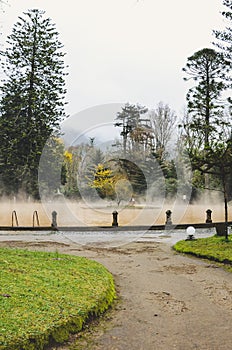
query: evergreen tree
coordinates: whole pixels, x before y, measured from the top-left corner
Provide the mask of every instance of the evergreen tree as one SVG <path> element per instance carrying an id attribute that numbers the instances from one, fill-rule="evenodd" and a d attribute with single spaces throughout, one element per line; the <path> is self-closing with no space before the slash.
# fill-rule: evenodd
<path id="1" fill-rule="evenodd" d="M 193 169 L 197 169 L 201 173 L 213 177 L 214 181 L 217 180 L 219 181 L 219 188 L 217 189 L 223 193 L 224 204 L 225 214 L 225 222 L 224 233 L 227 239 L 228 237 L 227 227 L 228 225 L 228 202 L 230 193 L 228 178 L 231 174 L 232 162 L 232 139 L 230 138 L 226 140 L 223 130 L 222 130 L 215 139 L 211 139 L 209 144 L 207 148 L 207 157 L 205 157 L 205 153 L 199 148 L 188 148 L 188 153 L 192 163 Z M 210 185 L 210 190 L 216 189 Z"/>
<path id="2" fill-rule="evenodd" d="M 63 59 L 62 45 L 58 39 L 58 34 L 54 25 L 49 18 L 44 18 L 44 12 L 33 8 L 23 15 L 14 26 L 12 32 L 7 41 L 6 48 L 2 54 L 2 67 L 6 77 L 2 87 L 2 97 L 0 103 L 0 136 L 1 140 L 0 149 L 0 162 L 1 184 L 4 192 L 17 194 L 21 190 L 38 198 L 37 176 L 39 161 L 44 145 L 51 134 L 59 130 L 59 123 L 65 116 L 64 108 L 65 82 L 65 67 Z"/>
<path id="3" fill-rule="evenodd" d="M 39 174 L 39 185 L 40 195 L 44 198 L 49 198 L 47 199 L 53 198 L 56 192 L 60 190 L 60 185 L 64 183 L 69 175 L 66 169 L 65 164 L 68 158 L 65 153 L 65 149 L 63 141 L 61 139 L 54 136 L 51 136 L 46 143 L 45 147 L 43 149 L 42 155 L 40 159 Z"/>
<path id="4" fill-rule="evenodd" d="M 202 141 L 205 149 L 209 143 L 209 139 L 215 130 L 215 126 L 223 123 L 222 119 L 224 107 L 220 100 L 222 92 L 228 87 L 224 81 L 224 79 L 229 69 L 229 65 L 228 61 L 225 61 L 223 55 L 212 49 L 205 48 L 195 53 L 190 57 L 188 59 L 186 66 L 183 70 L 190 78 L 184 78 L 185 80 L 192 79 L 198 83 L 187 92 L 187 102 L 188 114 L 191 119 L 191 129 L 197 132 L 201 131 L 203 137 Z"/>
<path id="5" fill-rule="evenodd" d="M 152 138 L 151 131 L 146 124 L 143 123 L 150 120 L 142 116 L 147 113 L 148 109 L 144 106 L 140 106 L 139 104 L 135 105 L 127 103 L 122 107 L 122 111 L 117 114 L 115 126 L 122 128 L 121 134 L 123 141 L 123 149 L 124 155 L 129 151 L 135 151 L 135 149 L 139 144 L 143 144 L 148 143 L 149 138 Z"/>
<path id="6" fill-rule="evenodd" d="M 219 180 L 224 197 L 225 209 L 225 234 L 227 238 L 227 230 L 228 212 L 227 205 L 228 197 L 227 178 L 231 170 L 232 159 L 231 156 L 231 140 L 228 140 L 228 129 L 231 129 L 231 121 L 226 119 L 225 108 L 226 105 L 221 98 L 221 94 L 228 86 L 225 80 L 226 75 L 229 70 L 229 63 L 222 54 L 210 49 L 204 49 L 197 52 L 189 58 L 186 66 L 183 70 L 199 84 L 190 89 L 187 95 L 188 108 L 187 115 L 184 122 L 185 138 L 185 148 L 191 161 L 193 170 L 205 175 L 204 188 L 209 190 L 214 189 L 210 181 L 211 177 Z"/>
<path id="7" fill-rule="evenodd" d="M 166 174 L 162 170 L 167 168 L 167 160 L 165 163 L 164 150 L 171 136 L 171 129 L 174 124 L 175 115 L 174 114 L 167 105 L 159 104 L 157 112 L 153 111 L 147 114 L 148 110 L 147 108 L 138 104 L 134 105 L 127 103 L 122 107 L 122 111 L 117 114 L 115 126 L 118 127 L 122 127 L 122 154 L 117 156 L 120 158 L 128 158 L 123 163 L 121 160 L 121 166 L 127 174 L 127 177 L 131 184 L 135 196 L 144 196 L 149 188 L 159 186 Z M 169 180 L 169 174 L 167 174 L 167 183 Z M 174 193 L 174 184 L 171 192 Z M 175 178 L 173 182 L 177 182 Z M 167 191 L 170 194 L 169 188 Z"/>
<path id="8" fill-rule="evenodd" d="M 230 0 L 223 0 L 223 4 L 226 8 L 226 10 L 222 12 L 222 14 L 225 19 L 227 24 L 224 30 L 218 31 L 220 30 L 214 30 L 213 32 L 215 36 L 218 41 L 214 44 L 224 53 L 225 58 L 229 61 L 232 69 L 232 30 L 231 26 L 232 20 L 232 1 Z"/>
<path id="9" fill-rule="evenodd" d="M 224 56 L 225 58 L 228 62 L 230 66 L 230 74 L 227 75 L 225 79 L 226 79 L 230 88 L 232 87 L 232 77 L 231 73 L 232 67 L 232 30 L 231 26 L 232 22 L 232 1 L 230 0 L 223 0 L 223 4 L 225 7 L 225 11 L 222 12 L 222 16 L 224 17 L 226 24 L 226 25 L 225 29 L 220 31 L 218 30 L 214 30 L 213 32 L 217 40 L 218 41 L 213 44 L 217 46 Z M 230 97 L 229 96 L 228 101 L 230 104 L 230 109 L 232 105 L 232 98 Z"/>

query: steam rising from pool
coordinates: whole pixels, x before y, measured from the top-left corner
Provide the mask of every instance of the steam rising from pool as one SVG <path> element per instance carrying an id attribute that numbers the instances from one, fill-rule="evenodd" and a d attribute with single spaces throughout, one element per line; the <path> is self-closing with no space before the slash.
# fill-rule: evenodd
<path id="1" fill-rule="evenodd" d="M 224 205 L 222 201 L 218 201 L 206 203 L 202 201 L 192 204 L 168 202 L 135 203 L 134 206 L 118 206 L 114 203 L 106 203 L 103 207 L 102 202 L 91 203 L 91 206 L 82 201 L 72 201 L 68 200 L 62 201 L 56 201 L 40 202 L 24 200 L 11 200 L 6 198 L 0 202 L 0 226 L 11 226 L 12 222 L 12 212 L 16 211 L 19 223 L 19 226 L 32 226 L 33 211 L 38 211 L 40 226 L 50 226 L 52 221 L 52 212 L 57 211 L 57 220 L 58 226 L 111 226 L 112 222 L 112 212 L 117 209 L 118 215 L 118 222 L 120 226 L 134 226 L 141 225 L 146 226 L 157 225 L 161 225 L 165 224 L 167 210 L 172 210 L 172 220 L 173 224 L 187 223 L 191 224 L 198 223 L 204 223 L 206 219 L 206 209 L 212 209 L 212 222 L 219 222 L 224 220 Z M 231 210 L 229 206 L 229 220 L 232 220 Z"/>

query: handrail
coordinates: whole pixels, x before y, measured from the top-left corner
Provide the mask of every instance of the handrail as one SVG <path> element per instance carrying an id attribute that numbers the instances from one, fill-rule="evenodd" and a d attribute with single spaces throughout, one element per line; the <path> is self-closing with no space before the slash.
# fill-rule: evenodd
<path id="1" fill-rule="evenodd" d="M 12 227 L 14 227 L 14 218 L 15 220 L 16 226 L 19 226 L 17 215 L 16 211 L 14 210 L 12 213 Z"/>
<path id="2" fill-rule="evenodd" d="M 35 220 L 37 224 L 37 226 L 40 226 L 39 220 L 38 213 L 39 212 L 35 211 L 33 213 L 33 227 L 35 227 Z"/>

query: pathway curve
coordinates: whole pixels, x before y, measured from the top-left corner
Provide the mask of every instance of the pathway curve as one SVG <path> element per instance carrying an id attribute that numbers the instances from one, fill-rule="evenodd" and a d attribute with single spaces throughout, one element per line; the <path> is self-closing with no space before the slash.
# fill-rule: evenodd
<path id="1" fill-rule="evenodd" d="M 158 241 L 146 242 L 136 242 L 117 248 L 104 249 L 96 246 L 88 248 L 66 241 L 55 241 L 45 237 L 41 240 L 32 236 L 26 239 L 19 236 L 13 241 L 2 236 L 0 240 L 0 246 L 8 245 L 43 250 L 58 250 L 59 252 L 84 256 L 98 261 L 107 267 L 114 276 L 118 287 L 121 301 L 117 304 L 116 310 L 109 313 L 103 322 L 105 326 L 98 325 L 93 331 L 87 332 L 87 338 L 83 338 L 81 342 L 83 349 L 100 350 L 167 350 L 171 349 L 186 350 L 198 349 L 203 350 L 225 350 L 232 349 L 232 332 L 231 328 L 232 314 L 232 274 L 220 269 L 217 265 L 177 254 L 172 250 L 170 244 Z M 52 349 L 66 350 L 75 348 L 71 344 Z"/>

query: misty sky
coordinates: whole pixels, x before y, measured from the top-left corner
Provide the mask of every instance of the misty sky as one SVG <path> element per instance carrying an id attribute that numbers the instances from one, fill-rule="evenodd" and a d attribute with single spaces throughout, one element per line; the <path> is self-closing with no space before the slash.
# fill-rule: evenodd
<path id="1" fill-rule="evenodd" d="M 64 45 L 64 50 L 67 54 L 65 60 L 69 67 L 69 75 L 67 79 L 68 100 L 67 111 L 71 116 L 86 108 L 109 103 L 139 103 L 151 108 L 156 106 L 160 100 L 169 104 L 177 113 L 181 113 L 185 103 L 185 97 L 189 84 L 183 81 L 183 75 L 181 69 L 185 66 L 187 58 L 198 50 L 207 47 L 212 47 L 212 30 L 223 28 L 223 16 L 219 13 L 222 9 L 222 0 L 111 0 L 70 0 L 66 1 L 32 0 L 8 0 L 9 6 L 5 6 L 5 13 L 1 15 L 2 36 L 0 40 L 3 44 L 6 37 L 11 31 L 13 24 L 17 21 L 17 17 L 30 8 L 39 8 L 46 11 L 46 17 L 50 17 L 55 24 L 60 35 L 60 40 Z"/>

